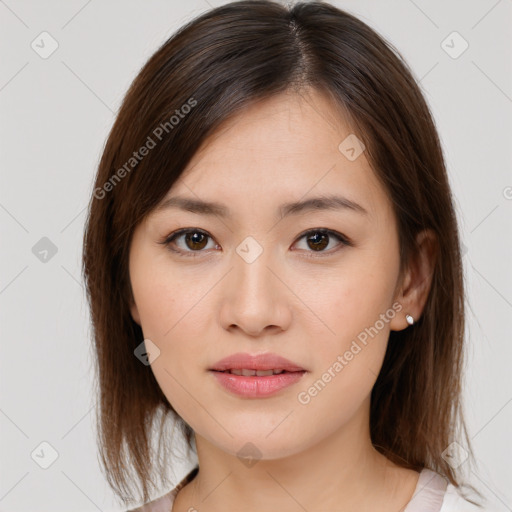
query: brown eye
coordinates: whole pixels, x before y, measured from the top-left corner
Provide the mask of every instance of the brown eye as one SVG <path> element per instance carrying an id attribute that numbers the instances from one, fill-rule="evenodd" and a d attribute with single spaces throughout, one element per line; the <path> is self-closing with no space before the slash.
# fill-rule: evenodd
<path id="1" fill-rule="evenodd" d="M 206 245 L 207 241 L 207 235 L 201 232 L 187 232 L 184 239 L 187 247 L 193 250 L 199 250 L 203 249 Z"/>
<path id="2" fill-rule="evenodd" d="M 209 234 L 199 229 L 188 228 L 179 230 L 159 242 L 173 252 L 181 256 L 189 256 L 193 257 L 198 256 L 203 252 L 208 253 L 205 249 L 211 240 L 214 248 L 220 248 Z M 320 228 L 305 232 L 299 238 L 299 240 L 306 239 L 307 245 L 305 249 L 306 253 L 318 253 L 327 256 L 337 251 L 345 246 L 352 246 L 353 244 L 348 238 L 341 234 L 325 228 Z M 332 249 L 326 250 L 334 239 L 338 244 Z"/>
<path id="3" fill-rule="evenodd" d="M 316 251 L 320 251 L 324 249 L 328 245 L 329 241 L 329 236 L 324 233 L 315 232 L 314 234 L 307 237 L 307 240 L 309 247 Z"/>
<path id="4" fill-rule="evenodd" d="M 306 239 L 306 252 L 312 253 L 322 253 L 319 255 L 329 255 L 346 246 L 351 246 L 352 244 L 347 237 L 331 230 L 324 228 L 320 228 L 318 229 L 310 230 L 299 237 L 299 240 Z M 335 245 L 334 249 L 324 250 L 330 245 L 332 240 L 338 241 L 337 248 Z"/>
<path id="5" fill-rule="evenodd" d="M 171 251 L 181 256 L 190 256 L 194 257 L 200 254 L 195 254 L 195 253 L 208 252 L 203 250 L 207 246 L 208 242 L 211 238 L 207 233 L 202 231 L 203 230 L 188 228 L 190 229 L 182 229 L 170 235 L 159 243 L 167 247 Z"/>

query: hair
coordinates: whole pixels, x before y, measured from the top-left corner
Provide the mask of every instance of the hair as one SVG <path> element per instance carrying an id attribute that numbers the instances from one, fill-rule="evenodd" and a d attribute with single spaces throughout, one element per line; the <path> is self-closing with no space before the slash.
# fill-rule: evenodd
<path id="1" fill-rule="evenodd" d="M 133 356 L 143 339 L 142 331 L 129 312 L 133 298 L 128 269 L 129 248 L 135 227 L 160 203 L 206 138 L 217 131 L 222 123 L 254 103 L 288 91 L 314 90 L 326 94 L 366 147 L 365 155 L 372 169 L 390 197 L 398 223 L 401 274 L 418 250 L 414 237 L 423 229 L 432 229 L 438 239 L 438 253 L 433 270 L 431 286 L 421 319 L 410 329 L 391 331 L 383 365 L 371 393 L 370 420 L 371 440 L 376 449 L 398 465 L 419 471 L 425 467 L 438 472 L 456 487 L 461 487 L 460 472 L 446 461 L 442 453 L 455 440 L 473 456 L 463 416 L 461 389 L 464 354 L 464 281 L 458 226 L 440 142 L 431 113 L 412 73 L 397 50 L 357 17 L 326 3 L 311 1 L 285 6 L 270 0 L 245 0 L 212 9 L 185 24 L 153 54 L 130 85 L 108 137 L 98 167 L 84 232 L 82 269 L 91 313 L 98 391 L 97 432 L 102 464 L 111 487 L 124 502 L 150 498 L 154 467 L 161 459 L 150 456 L 154 422 L 161 412 L 159 441 L 169 418 L 179 425 L 188 447 L 192 449 L 193 430 L 173 409 L 149 368 Z M 156 472 L 167 487 L 165 459 Z M 135 498 L 134 487 L 141 487 L 142 493 Z M 145 156 L 133 153 L 146 146 Z"/>

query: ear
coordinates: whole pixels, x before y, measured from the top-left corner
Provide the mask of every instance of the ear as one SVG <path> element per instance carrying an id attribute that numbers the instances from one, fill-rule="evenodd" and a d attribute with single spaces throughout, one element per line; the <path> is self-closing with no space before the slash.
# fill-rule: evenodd
<path id="1" fill-rule="evenodd" d="M 130 309 L 131 315 L 134 321 L 140 326 L 141 326 L 141 324 L 139 312 L 134 300 L 133 297 L 132 297 L 130 305 Z"/>
<path id="2" fill-rule="evenodd" d="M 415 322 L 419 320 L 424 308 L 431 287 L 433 274 L 438 253 L 438 241 L 434 231 L 430 229 L 419 232 L 416 238 L 417 249 L 410 262 L 409 266 L 406 270 L 400 287 L 394 299 L 402 305 L 402 310 L 391 320 L 390 325 L 391 330 L 399 331 L 409 327 L 405 317 L 407 313 L 412 316 Z"/>

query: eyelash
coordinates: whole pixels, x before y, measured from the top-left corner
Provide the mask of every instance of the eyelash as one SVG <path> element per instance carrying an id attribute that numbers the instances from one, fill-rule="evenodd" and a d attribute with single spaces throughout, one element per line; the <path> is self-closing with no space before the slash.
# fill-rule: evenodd
<path id="1" fill-rule="evenodd" d="M 197 228 L 184 228 L 174 232 L 167 236 L 162 240 L 158 241 L 158 243 L 166 247 L 171 251 L 181 257 L 198 257 L 200 252 L 206 252 L 203 250 L 190 250 L 184 251 L 171 248 L 170 245 L 179 236 L 191 233 L 200 233 L 212 240 L 214 239 L 206 232 Z M 329 251 L 318 251 L 315 255 L 315 251 L 305 251 L 310 252 L 314 254 L 306 257 L 314 257 L 312 258 L 328 256 L 339 251 L 345 246 L 353 246 L 353 244 L 349 238 L 342 234 L 332 230 L 324 228 L 309 229 L 298 236 L 297 241 L 298 241 L 310 234 L 321 233 L 336 238 L 341 244 L 342 246 Z"/>

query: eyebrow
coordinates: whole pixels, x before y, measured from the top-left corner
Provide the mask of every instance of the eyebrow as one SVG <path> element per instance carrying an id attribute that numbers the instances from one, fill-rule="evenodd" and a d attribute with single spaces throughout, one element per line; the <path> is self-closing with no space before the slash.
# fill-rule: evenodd
<path id="1" fill-rule="evenodd" d="M 312 198 L 300 201 L 285 203 L 278 208 L 278 213 L 282 219 L 287 216 L 313 211 L 330 210 L 345 210 L 354 212 L 365 216 L 369 215 L 368 211 L 361 205 L 344 197 L 337 195 L 327 195 Z M 155 210 L 158 211 L 175 208 L 198 214 L 219 216 L 223 218 L 232 218 L 232 214 L 228 207 L 221 203 L 202 200 L 180 196 L 173 196 L 164 200 Z"/>

